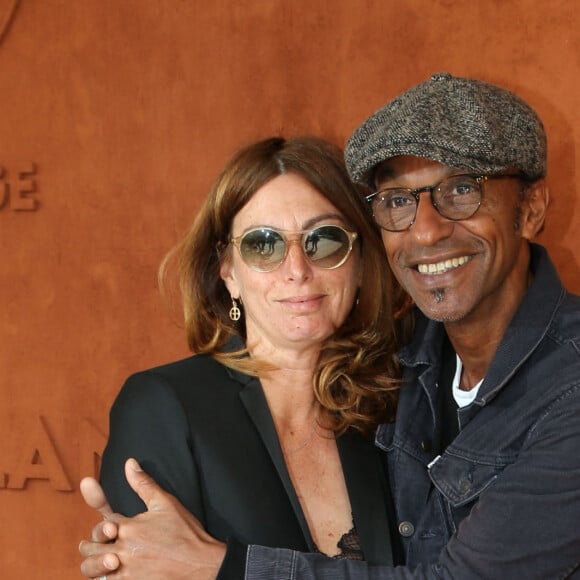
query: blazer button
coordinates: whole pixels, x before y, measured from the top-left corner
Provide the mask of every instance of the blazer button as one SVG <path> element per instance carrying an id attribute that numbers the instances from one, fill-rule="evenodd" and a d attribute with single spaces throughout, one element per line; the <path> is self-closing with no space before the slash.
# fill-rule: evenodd
<path id="1" fill-rule="evenodd" d="M 409 537 L 413 535 L 415 530 L 414 531 L 414 527 L 412 523 L 407 521 L 403 521 L 399 523 L 398 529 L 401 536 L 405 537 Z"/>

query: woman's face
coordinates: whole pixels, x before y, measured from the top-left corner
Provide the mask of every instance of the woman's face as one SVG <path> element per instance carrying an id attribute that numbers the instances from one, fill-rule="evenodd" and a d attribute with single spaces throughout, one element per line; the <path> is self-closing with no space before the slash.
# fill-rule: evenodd
<path id="1" fill-rule="evenodd" d="M 359 246 L 356 241 L 353 250 L 344 264 L 335 269 L 323 269 L 312 264 L 305 256 L 300 243 L 290 243 L 286 257 L 278 268 L 270 272 L 256 272 L 243 261 L 238 248 L 232 246 L 229 257 L 221 268 L 221 275 L 232 297 L 242 299 L 249 349 L 269 352 L 273 349 L 295 349 L 316 348 L 343 323 L 352 307 L 360 281 L 361 260 L 359 254 Z M 276 177 L 260 188 L 234 218 L 231 231 L 232 237 L 237 237 L 254 228 L 269 227 L 287 232 L 309 230 L 321 225 L 339 225 L 349 229 L 339 211 L 307 181 L 295 174 L 287 174 Z M 292 240 L 300 240 L 300 235 L 286 234 Z"/>

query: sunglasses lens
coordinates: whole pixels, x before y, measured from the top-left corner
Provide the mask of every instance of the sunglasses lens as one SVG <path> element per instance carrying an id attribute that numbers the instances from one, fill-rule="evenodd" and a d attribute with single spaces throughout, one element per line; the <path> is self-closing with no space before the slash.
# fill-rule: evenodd
<path id="1" fill-rule="evenodd" d="M 337 226 L 330 225 L 319 227 L 311 231 L 304 239 L 304 249 L 305 253 L 312 263 L 318 267 L 326 269 L 332 269 L 337 267 L 344 263 L 350 252 L 351 244 L 348 234 L 341 228 Z"/>
<path id="2" fill-rule="evenodd" d="M 283 260 L 285 255 L 286 245 L 285 241 L 279 233 L 271 229 L 264 228 L 251 231 L 245 234 L 241 240 L 240 247 L 240 252 L 243 259 L 247 265 L 257 271 L 264 272 L 268 272 L 273 270 L 278 267 Z"/>
<path id="3" fill-rule="evenodd" d="M 352 246 L 352 240 L 348 233 L 339 226 L 329 225 L 316 228 L 304 235 L 302 240 L 304 254 L 313 265 L 325 269 L 335 269 L 344 263 L 348 257 Z M 270 272 L 276 269 L 284 261 L 287 251 L 287 243 L 284 234 L 270 228 L 259 228 L 248 232 L 242 236 L 239 245 L 239 251 L 245 263 L 255 271 L 264 272 Z"/>

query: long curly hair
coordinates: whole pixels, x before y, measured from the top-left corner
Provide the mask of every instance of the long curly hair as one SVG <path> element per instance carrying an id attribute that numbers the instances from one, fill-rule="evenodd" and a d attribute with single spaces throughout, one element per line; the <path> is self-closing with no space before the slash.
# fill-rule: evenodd
<path id="1" fill-rule="evenodd" d="M 239 322 L 230 321 L 231 298 L 220 276 L 220 267 L 231 248 L 230 241 L 232 220 L 261 186 L 279 175 L 291 173 L 302 177 L 334 205 L 352 230 L 358 233 L 357 241 L 362 265 L 362 281 L 356 303 L 343 325 L 323 343 L 313 378 L 313 389 L 321 405 L 328 410 L 328 427 L 339 435 L 351 427 L 369 435 L 378 424 L 393 419 L 400 382 L 400 373 L 395 354 L 409 335 L 411 323 L 405 307 L 408 298 L 393 277 L 386 258 L 379 231 L 369 217 L 361 188 L 351 183 L 345 168 L 341 150 L 327 141 L 313 137 L 298 137 L 290 139 L 275 137 L 256 142 L 237 151 L 227 163 L 213 185 L 192 226 L 181 242 L 168 254 L 159 271 L 162 289 L 174 257 L 177 262 L 188 344 L 193 352 L 209 354 L 228 367 L 257 376 L 271 368 L 270 363 L 253 359 L 245 348 L 233 350 L 226 344 L 236 335 L 245 342 L 245 326 L 242 318 Z"/>

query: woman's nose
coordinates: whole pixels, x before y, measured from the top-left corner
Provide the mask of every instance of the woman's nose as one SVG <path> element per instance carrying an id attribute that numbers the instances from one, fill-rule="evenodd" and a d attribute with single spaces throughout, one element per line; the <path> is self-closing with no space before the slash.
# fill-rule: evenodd
<path id="1" fill-rule="evenodd" d="M 311 272 L 312 265 L 305 255 L 301 240 L 290 240 L 288 243 L 288 251 L 286 257 L 282 266 L 285 270 L 286 275 L 290 279 L 303 279 L 308 277 Z"/>

